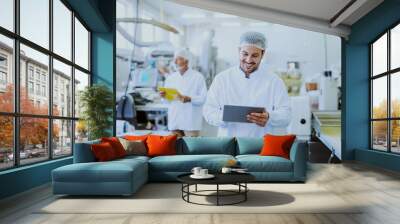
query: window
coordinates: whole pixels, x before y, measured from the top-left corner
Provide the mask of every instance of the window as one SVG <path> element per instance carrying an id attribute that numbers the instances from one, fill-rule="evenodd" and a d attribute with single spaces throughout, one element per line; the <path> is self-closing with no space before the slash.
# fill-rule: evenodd
<path id="1" fill-rule="evenodd" d="M 14 29 L 13 19 L 14 15 L 14 0 L 1 0 L 0 15 L 0 26 L 11 31 L 15 30 Z"/>
<path id="2" fill-rule="evenodd" d="M 14 166 L 14 140 L 13 142 L 14 136 L 14 126 L 13 117 L 11 116 L 6 116 L 0 115 L 0 137 L 1 135 L 0 142 L 0 170 L 3 169 L 9 168 Z"/>
<path id="3" fill-rule="evenodd" d="M 371 79 L 370 77 L 371 86 L 371 149 L 395 153 L 400 153 L 400 91 L 398 87 L 400 86 L 400 26 L 399 24 L 382 35 L 370 45 L 371 59 Z"/>
<path id="4" fill-rule="evenodd" d="M 78 93 L 83 86 L 89 85 L 90 75 L 90 32 L 67 3 L 61 0 L 0 0 L 0 56 L 0 170 L 8 169 L 61 157 L 72 155 L 74 143 L 79 130 L 80 139 L 85 139 L 86 135 L 85 126 L 76 126 L 79 119 L 79 113 L 74 113 Z M 15 88 L 14 76 L 18 78 L 18 88 Z M 6 87 L 2 88 L 2 83 L 6 83 Z M 14 134 L 14 129 L 20 130 Z M 18 74 L 13 70 L 17 68 Z M 14 25 L 14 21 L 20 22 Z M 16 62 L 14 58 L 20 58 Z M 80 89 L 75 90 L 74 86 Z M 18 12 L 14 14 L 14 9 Z"/>
<path id="5" fill-rule="evenodd" d="M 67 59 L 71 61 L 72 35 L 72 25 L 71 21 L 72 17 L 72 12 L 59 0 L 53 0 L 53 38 L 54 52 Z"/>
<path id="6" fill-rule="evenodd" d="M 46 86 L 42 85 L 42 93 L 41 91 L 42 96 L 46 97 Z"/>
<path id="7" fill-rule="evenodd" d="M 0 72 L 0 84 L 2 85 L 6 85 L 7 83 L 7 74 L 5 72 L 1 71 Z"/>
<path id="8" fill-rule="evenodd" d="M 76 70 L 75 73 L 75 117 L 79 117 L 80 115 L 81 108 L 79 106 L 80 101 L 79 96 L 80 98 L 80 92 L 84 90 L 85 88 L 85 87 L 89 86 L 89 74 L 84 73 L 78 70 Z"/>
<path id="9" fill-rule="evenodd" d="M 85 89 L 85 87 L 89 86 L 89 74 L 84 73 L 76 69 L 75 74 L 75 84 L 74 82 L 75 88 L 75 117 L 79 117 L 81 113 L 81 108 L 79 107 L 80 101 L 80 92 Z M 78 142 L 87 140 L 88 134 L 87 130 L 86 123 L 82 121 L 77 121 L 75 125 L 76 127 L 75 141 Z"/>
<path id="10" fill-rule="evenodd" d="M 8 67 L 7 64 L 7 56 L 4 54 L 0 52 L 0 90 L 1 92 L 5 92 L 6 91 L 7 83 L 8 83 L 7 72 Z"/>
<path id="11" fill-rule="evenodd" d="M 54 91 L 53 98 L 53 102 L 54 104 L 58 104 L 58 89 L 55 89 Z M 55 114 L 57 114 L 56 112 Z M 53 112 L 54 114 L 54 111 Z"/>
<path id="12" fill-rule="evenodd" d="M 391 50 L 391 69 L 395 69 L 400 67 L 400 25 L 397 25 L 396 27 L 391 30 L 391 44 L 390 42 Z"/>
<path id="13" fill-rule="evenodd" d="M 7 56 L 2 54 L 0 54 L 0 67 L 5 68 L 7 67 Z"/>
<path id="14" fill-rule="evenodd" d="M 53 153 L 53 157 L 58 157 L 62 156 L 69 155 L 72 153 L 72 121 L 70 120 L 64 120 L 56 119 L 58 120 L 53 120 L 53 140 L 52 138 L 54 148 Z"/>
<path id="15" fill-rule="evenodd" d="M 64 98 L 66 95 L 71 102 L 68 102 L 65 113 L 61 113 L 62 116 L 65 116 L 72 117 L 72 107 L 71 109 L 72 101 L 72 91 L 69 89 L 65 89 L 64 87 L 65 83 L 69 83 L 72 84 L 72 70 L 71 66 L 65 64 L 59 61 L 54 59 L 53 62 L 54 69 L 53 72 L 53 89 L 54 93 L 53 98 L 53 104 L 60 104 L 58 105 L 63 106 L 65 102 Z M 60 110 L 57 106 L 57 108 L 53 110 L 53 114 L 58 115 L 56 114 L 60 114 Z M 60 96 L 61 103 L 58 101 Z"/>
<path id="16" fill-rule="evenodd" d="M 31 81 L 29 81 L 28 84 L 28 90 L 29 94 L 33 94 L 34 92 L 34 83 Z"/>
<path id="17" fill-rule="evenodd" d="M 22 36 L 39 45 L 47 49 L 49 48 L 49 0 L 34 0 L 36 1 L 28 0 L 20 0 L 20 32 Z"/>
<path id="18" fill-rule="evenodd" d="M 3 76 L 0 79 L 0 113 L 5 112 L 12 113 L 14 110 L 14 77 L 13 79 L 14 74 L 12 66 L 8 66 L 4 59 L 3 59 L 0 68 L 0 76 Z M 13 58 L 14 45 L 13 40 L 5 36 L 0 33 L 0 54 L 2 58 L 9 58 Z M 0 8 L 0 14 L 3 12 Z M 3 15 L 0 15 L 0 20 L 1 19 Z M 1 159 L 0 162 L 1 165 Z M 1 139 L 1 134 L 0 137 Z"/>
<path id="19" fill-rule="evenodd" d="M 36 76 L 35 76 L 37 81 L 40 81 L 40 72 L 37 68 L 36 71 Z"/>
<path id="20" fill-rule="evenodd" d="M 36 95 L 40 95 L 40 84 L 36 84 Z"/>
<path id="21" fill-rule="evenodd" d="M 28 75 L 29 73 L 29 79 L 33 80 L 34 78 L 34 71 L 32 70 L 34 70 L 32 66 L 29 66 Z"/>
<path id="22" fill-rule="evenodd" d="M 21 117 L 20 120 L 20 136 L 19 143 L 20 145 L 19 150 L 20 162 L 22 165 L 25 164 L 37 162 L 49 159 L 48 142 L 48 119 L 27 117 Z M 41 104 L 38 101 L 37 104 Z"/>
<path id="23" fill-rule="evenodd" d="M 75 63 L 79 65 L 85 69 L 89 69 L 89 33 L 87 30 L 80 21 L 76 18 L 75 19 Z"/>

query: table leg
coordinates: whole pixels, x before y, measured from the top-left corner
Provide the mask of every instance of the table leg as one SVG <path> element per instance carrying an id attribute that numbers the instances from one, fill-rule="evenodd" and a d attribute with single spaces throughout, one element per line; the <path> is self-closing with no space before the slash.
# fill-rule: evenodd
<path id="1" fill-rule="evenodd" d="M 190 184 L 188 184 L 187 187 L 187 192 L 188 190 L 187 197 L 187 201 L 190 202 L 189 198 L 190 192 Z"/>
<path id="2" fill-rule="evenodd" d="M 217 184 L 217 206 L 219 206 L 219 184 Z"/>
<path id="3" fill-rule="evenodd" d="M 197 192 L 198 191 L 197 184 L 195 184 L 195 192 Z"/>
<path id="4" fill-rule="evenodd" d="M 247 201 L 247 191 L 248 193 L 247 185 L 247 181 L 245 184 L 245 201 Z"/>

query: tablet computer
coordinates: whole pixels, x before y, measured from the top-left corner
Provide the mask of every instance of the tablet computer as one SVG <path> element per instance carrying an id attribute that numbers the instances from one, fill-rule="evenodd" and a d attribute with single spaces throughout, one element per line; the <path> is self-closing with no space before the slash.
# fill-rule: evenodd
<path id="1" fill-rule="evenodd" d="M 223 114 L 223 121 L 230 122 L 234 122 L 249 123 L 251 122 L 247 120 L 246 116 L 251 113 L 261 113 L 265 111 L 266 110 L 262 107 L 256 107 L 240 106 L 228 105 L 224 105 Z"/>

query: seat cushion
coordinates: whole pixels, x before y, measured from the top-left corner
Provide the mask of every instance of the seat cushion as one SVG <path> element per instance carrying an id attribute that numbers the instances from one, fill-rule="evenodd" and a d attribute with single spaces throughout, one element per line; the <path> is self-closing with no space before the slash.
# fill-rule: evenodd
<path id="1" fill-rule="evenodd" d="M 136 172 L 141 172 L 147 169 L 147 165 L 145 161 L 138 159 L 132 159 L 130 160 L 124 159 L 118 160 L 106 162 L 102 162 L 80 163 L 72 164 L 57 168 L 52 172 L 53 176 L 53 181 L 64 182 L 130 182 L 132 178 Z"/>
<path id="2" fill-rule="evenodd" d="M 249 155 L 240 155 L 236 156 L 237 161 L 238 159 L 239 164 L 242 168 L 246 168 L 251 172 L 292 172 L 293 170 L 293 165 L 292 161 L 289 160 L 282 157 L 272 156 Z"/>
<path id="3" fill-rule="evenodd" d="M 155 157 L 149 160 L 149 170 L 152 172 L 156 171 L 171 172 L 171 171 L 176 172 L 190 172 L 193 167 L 202 167 L 208 169 L 213 172 L 219 171 L 227 162 L 227 161 L 231 159 L 236 159 L 230 155 L 220 155 L 210 154 L 208 155 L 185 155 L 163 156 Z"/>
<path id="4" fill-rule="evenodd" d="M 202 154 L 202 155 L 209 154 L 218 154 L 235 155 L 235 139 L 230 137 L 221 137 L 217 138 L 213 137 L 183 137 L 177 143 L 177 154 L 193 155 L 197 155 Z"/>
<path id="5" fill-rule="evenodd" d="M 236 137 L 237 143 L 236 155 L 256 154 L 259 154 L 261 150 L 263 147 L 264 141 L 263 143 L 263 138 L 245 137 L 238 137 L 237 139 Z"/>
<path id="6" fill-rule="evenodd" d="M 115 163 L 132 164 L 136 164 L 138 160 L 139 161 L 146 163 L 147 163 L 150 158 L 146 156 L 126 156 L 126 157 L 119 159 L 111 161 Z"/>

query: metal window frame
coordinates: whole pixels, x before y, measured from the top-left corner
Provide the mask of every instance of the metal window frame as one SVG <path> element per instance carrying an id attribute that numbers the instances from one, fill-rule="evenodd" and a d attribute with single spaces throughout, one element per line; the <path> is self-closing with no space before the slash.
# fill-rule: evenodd
<path id="1" fill-rule="evenodd" d="M 13 150 L 14 156 L 13 166 L 0 169 L 2 171 L 13 169 L 20 167 L 27 166 L 48 161 L 61 159 L 73 155 L 75 139 L 75 122 L 80 119 L 75 116 L 75 87 L 74 83 L 75 79 L 75 68 L 89 76 L 89 81 L 88 86 L 92 85 L 91 64 L 92 66 L 91 55 L 91 38 L 92 32 L 87 25 L 65 0 L 59 0 L 67 9 L 71 11 L 71 59 L 64 58 L 53 51 L 53 40 L 54 25 L 53 14 L 53 0 L 48 0 L 49 8 L 49 44 L 48 49 L 39 45 L 20 35 L 20 0 L 13 0 L 13 9 L 14 13 L 13 18 L 13 32 L 0 26 L 0 34 L 13 40 L 13 64 L 12 69 L 14 81 L 13 106 L 14 110 L 11 112 L 0 112 L 0 116 L 7 116 L 12 118 L 13 122 Z M 21 113 L 20 110 L 20 56 L 20 45 L 22 44 L 48 56 L 49 60 L 48 68 L 48 89 L 49 93 L 48 106 L 49 106 L 47 115 Z M 21 164 L 20 153 L 20 119 L 25 117 L 34 118 L 43 118 L 48 119 L 48 158 L 32 163 Z M 55 59 L 71 67 L 71 88 L 70 90 L 72 94 L 71 98 L 71 115 L 66 117 L 53 115 L 53 96 L 52 92 L 53 88 L 53 60 Z M 52 140 L 53 120 L 65 120 L 71 122 L 71 154 L 69 155 L 54 157 Z M 89 64 L 87 69 L 75 63 L 75 17 L 81 23 L 88 32 L 88 60 Z"/>
<path id="2" fill-rule="evenodd" d="M 369 48 L 369 75 L 369 97 L 370 101 L 369 110 L 369 115 L 370 123 L 369 121 L 370 129 L 369 127 L 370 135 L 369 133 L 370 150 L 379 151 L 383 151 L 374 148 L 373 141 L 373 122 L 380 121 L 387 121 L 387 148 L 386 152 L 393 154 L 400 154 L 400 152 L 392 152 L 392 139 L 391 133 L 392 129 L 392 125 L 391 125 L 393 121 L 399 121 L 400 117 L 392 117 L 391 94 L 392 87 L 391 82 L 392 76 L 400 71 L 400 67 L 391 69 L 391 50 L 392 52 L 391 43 L 391 33 L 392 29 L 400 25 L 400 20 L 393 24 L 387 29 L 368 44 Z M 386 118 L 373 118 L 373 92 L 374 90 L 373 85 L 373 81 L 382 77 L 386 77 L 387 93 L 387 114 Z M 373 76 L 373 44 L 383 36 L 386 34 L 387 36 L 387 71 L 377 75 Z"/>

